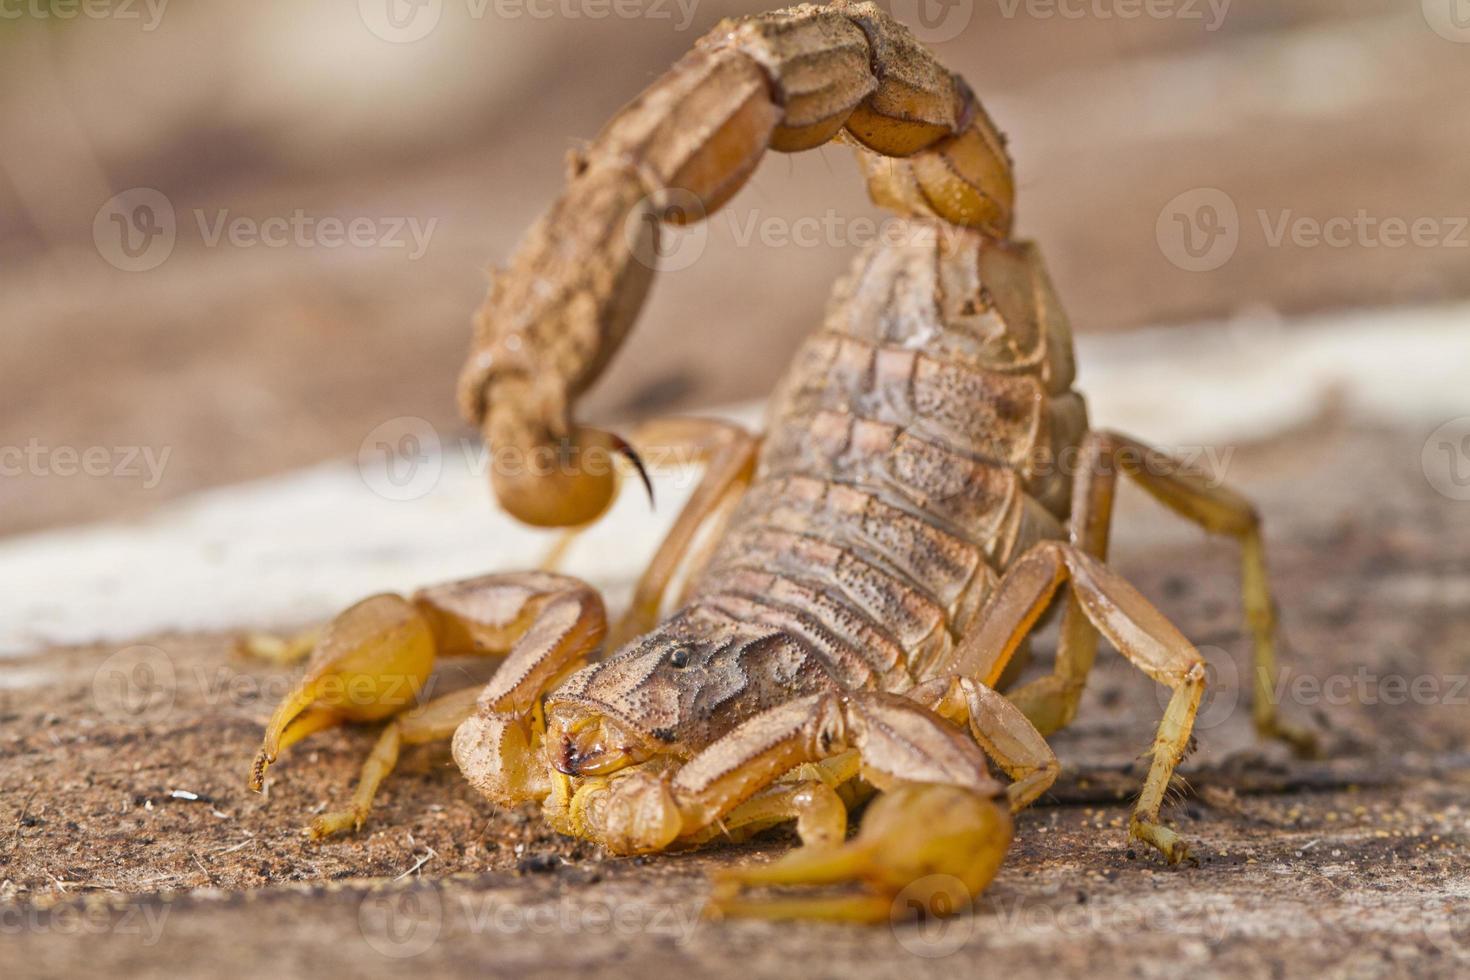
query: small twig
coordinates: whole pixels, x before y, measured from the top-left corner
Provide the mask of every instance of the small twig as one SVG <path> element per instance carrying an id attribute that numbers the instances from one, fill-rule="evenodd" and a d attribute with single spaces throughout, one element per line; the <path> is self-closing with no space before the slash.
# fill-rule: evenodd
<path id="1" fill-rule="evenodd" d="M 191 856 L 198 867 L 205 876 L 207 882 L 211 885 L 217 884 L 214 876 L 203 863 L 197 852 L 191 852 Z"/>
<path id="2" fill-rule="evenodd" d="M 256 838 L 252 835 L 245 840 L 235 845 L 216 851 L 215 854 L 227 854 L 235 852 L 251 844 L 256 842 Z"/>
<path id="3" fill-rule="evenodd" d="M 430 847 L 427 854 L 420 858 L 412 867 L 392 880 L 396 882 L 416 872 L 430 860 L 438 856 Z"/>
<path id="4" fill-rule="evenodd" d="M 11 846 L 7 853 L 7 857 L 14 853 L 20 842 L 25 819 L 30 805 L 39 791 L 39 787 L 33 789 L 23 804 L 15 825 Z"/>

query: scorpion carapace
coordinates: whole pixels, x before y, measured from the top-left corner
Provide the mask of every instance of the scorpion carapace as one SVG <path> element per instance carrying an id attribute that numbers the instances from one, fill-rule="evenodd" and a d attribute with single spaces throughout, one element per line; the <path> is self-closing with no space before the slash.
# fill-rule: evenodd
<path id="1" fill-rule="evenodd" d="M 764 436 L 697 418 L 653 420 L 631 435 L 633 447 L 676 446 L 704 462 L 704 476 L 639 582 L 627 613 L 609 630 L 600 596 L 585 583 L 549 572 L 492 575 L 397 596 L 375 596 L 341 614 L 320 637 L 303 680 L 272 717 L 251 781 L 288 745 L 331 724 L 390 719 L 364 767 L 351 808 L 315 820 L 318 837 L 361 825 L 402 744 L 450 738 L 460 770 L 485 797 L 504 805 L 538 800 L 554 828 L 628 854 L 741 837 L 794 820 L 802 846 L 774 864 L 723 873 L 709 908 L 725 913 L 881 920 L 937 895 L 967 901 L 995 875 L 1012 835 L 1011 814 L 1046 792 L 1059 767 L 1043 736 L 1071 722 L 1101 637 L 1170 692 L 1129 832 L 1175 863 L 1189 852 L 1159 813 L 1204 690 L 1205 667 L 1193 645 L 1104 563 L 1119 472 L 1188 520 L 1241 543 L 1246 619 L 1255 645 L 1257 730 L 1310 750 L 1312 738 L 1277 721 L 1271 697 L 1274 623 L 1258 518 L 1248 501 L 1136 441 L 1090 428 L 1074 372 L 1071 332 L 1033 245 L 1010 240 L 1013 181 L 1001 138 L 968 89 L 873 3 L 836 2 L 724 22 L 615 118 L 574 164 L 569 186 L 492 284 L 460 388 L 465 410 L 496 448 L 493 487 L 507 511 L 534 525 L 582 526 L 602 513 L 618 488 L 617 472 L 593 451 L 623 449 L 619 437 L 575 422 L 572 407 L 624 338 L 650 283 L 649 247 L 662 223 L 700 220 L 734 195 L 767 147 L 794 152 L 839 136 L 858 147 L 874 199 L 899 213 L 903 235 L 888 235 L 859 258 L 772 399 Z M 437 655 L 503 655 L 489 685 L 414 706 Z M 1055 604 L 1063 607 L 1054 668 L 1016 687 L 1035 624 Z M 847 840 L 848 810 L 876 792 L 855 837 Z"/>

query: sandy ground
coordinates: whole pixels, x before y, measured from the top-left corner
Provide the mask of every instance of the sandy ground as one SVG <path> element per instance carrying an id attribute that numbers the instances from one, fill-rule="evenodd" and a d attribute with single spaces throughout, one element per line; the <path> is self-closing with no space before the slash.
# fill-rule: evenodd
<path id="1" fill-rule="evenodd" d="M 1470 777 L 1466 777 L 1470 694 L 1470 525 L 1463 504 L 1433 489 L 1419 467 L 1420 434 L 1323 423 L 1235 455 L 1229 477 L 1258 496 L 1268 516 L 1286 640 L 1283 711 L 1323 731 L 1329 755 L 1309 764 L 1253 741 L 1239 681 L 1246 673 L 1229 548 L 1163 520 L 1136 498 L 1125 509 L 1114 563 L 1179 621 L 1213 661 L 1215 685 L 1201 716 L 1198 752 L 1185 765 L 1189 788 L 1168 817 L 1195 845 L 1199 863 L 1170 869 L 1126 840 L 1126 812 L 1160 700 L 1150 685 L 1113 655 L 1103 654 L 1078 725 L 1054 740 L 1066 772 L 1051 796 L 1023 816 L 1009 860 L 973 913 L 948 923 L 872 928 L 709 921 L 699 917 L 708 867 L 763 859 L 788 845 L 786 839 L 650 859 L 613 859 L 549 832 L 533 812 L 499 812 L 471 794 L 441 750 L 418 750 L 385 788 L 371 823 L 359 836 L 316 846 L 299 833 L 306 816 L 344 797 L 371 732 L 323 734 L 273 769 L 267 796 L 248 794 L 243 779 L 264 718 L 290 677 L 237 655 L 232 634 L 154 636 L 125 647 L 62 649 L 13 663 L 0 706 L 0 947 L 9 977 L 101 973 L 295 976 L 326 971 L 371 975 L 404 969 L 499 975 L 633 974 L 877 976 L 951 975 L 957 970 L 1007 976 L 1124 975 L 1454 975 L 1470 968 Z M 447 666 L 449 682 L 467 678 L 463 665 Z"/>

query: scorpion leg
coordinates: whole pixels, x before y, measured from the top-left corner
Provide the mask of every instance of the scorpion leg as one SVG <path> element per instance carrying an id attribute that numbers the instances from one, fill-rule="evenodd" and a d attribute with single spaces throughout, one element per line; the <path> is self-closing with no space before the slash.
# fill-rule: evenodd
<path id="1" fill-rule="evenodd" d="M 854 750 L 818 762 L 805 764 L 736 807 L 702 832 L 684 840 L 697 844 L 718 838 L 744 839 L 777 825 L 795 821 L 797 835 L 803 845 L 825 847 L 841 844 L 847 835 L 848 808 L 866 797 L 857 779 L 861 761 Z"/>
<path id="2" fill-rule="evenodd" d="M 603 637 L 606 622 L 597 592 L 573 578 L 536 573 L 485 576 L 421 590 L 410 600 L 394 595 L 377 595 L 346 610 L 326 628 L 302 679 L 275 710 L 252 771 L 251 788 L 260 789 L 266 768 L 284 749 L 309 734 L 347 722 L 390 721 L 363 766 L 351 808 L 320 817 L 311 828 L 315 837 L 362 825 L 379 783 L 394 769 L 400 746 L 449 738 L 478 703 L 492 707 L 523 728 L 529 728 L 540 694 L 582 663 Z M 418 706 L 437 655 L 507 655 L 495 675 L 481 692 L 457 692 Z"/>
<path id="3" fill-rule="evenodd" d="M 1050 540 L 1037 545 L 1020 558 L 1000 581 L 980 617 L 978 628 L 963 640 L 955 655 L 960 675 L 979 677 L 987 686 L 995 683 L 1012 655 L 1068 580 L 1081 614 L 1130 662 L 1173 692 L 1153 742 L 1151 766 L 1130 823 L 1130 835 L 1156 847 L 1172 865 L 1188 856 L 1188 846 L 1172 831 L 1158 823 L 1159 813 L 1176 768 L 1190 747 L 1193 721 L 1205 687 L 1204 662 L 1190 642 L 1131 585 L 1080 549 Z M 1068 654 L 1059 650 L 1059 660 Z"/>
<path id="4" fill-rule="evenodd" d="M 246 655 L 270 662 L 278 666 L 289 666 L 307 658 L 313 651 L 320 640 L 322 630 L 320 626 L 313 626 L 285 638 L 273 634 L 253 633 L 240 640 L 239 649 Z"/>
<path id="5" fill-rule="evenodd" d="M 814 839 L 770 865 L 721 873 L 708 910 L 727 915 L 880 921 L 907 912 L 894 901 L 900 895 L 945 890 L 952 910 L 979 893 L 997 872 L 1011 839 L 1010 808 L 998 802 L 1003 788 L 989 775 L 983 753 L 969 737 L 923 706 L 899 695 L 865 693 L 812 695 L 772 709 L 745 722 L 693 758 L 668 780 L 651 775 L 613 780 L 596 835 L 616 852 L 659 850 L 679 839 L 696 842 L 749 801 L 747 814 L 768 821 L 782 813 L 779 804 L 761 812 L 771 788 L 797 771 L 796 790 L 805 764 L 835 760 L 837 776 L 855 760 L 862 779 L 884 793 L 867 811 L 855 839 L 835 844 L 833 832 L 813 834 Z M 747 888 L 820 886 L 822 891 L 785 897 L 749 898 Z"/>
<path id="6" fill-rule="evenodd" d="M 1159 502 L 1209 532 L 1232 536 L 1240 543 L 1245 617 L 1253 639 L 1253 720 L 1259 735 L 1286 741 L 1298 754 L 1310 756 L 1318 750 L 1314 734 L 1280 720 L 1275 701 L 1276 657 L 1275 653 L 1276 615 L 1268 579 L 1259 514 L 1250 502 L 1228 487 L 1212 485 L 1180 461 L 1131 438 L 1111 432 L 1092 432 L 1085 438 L 1079 457 L 1079 471 L 1074 488 L 1072 543 L 1097 559 L 1107 560 L 1117 476 L 1122 471 Z M 1059 653 L 1055 673 L 1018 690 L 1011 695 L 1045 732 L 1064 727 L 1074 714 L 1096 651 L 1097 637 L 1074 600 L 1070 600 L 1063 628 L 1065 656 Z"/>
<path id="7" fill-rule="evenodd" d="M 696 461 L 705 464 L 704 475 L 637 584 L 629 609 L 610 631 L 609 646 L 613 648 L 654 627 L 668 589 L 682 569 L 687 581 L 708 556 L 708 549 L 694 549 L 702 530 L 706 531 L 703 541 L 712 543 L 753 476 L 760 439 L 739 426 L 717 420 L 686 418 L 665 418 L 645 423 L 634 436 L 633 444 L 657 465 L 662 457 L 677 465 Z"/>
<path id="8" fill-rule="evenodd" d="M 435 699 L 393 718 L 388 722 L 361 768 L 350 806 L 346 809 L 325 813 L 312 821 L 310 831 L 313 839 L 321 839 L 346 830 L 360 830 L 370 810 L 379 785 L 395 769 L 402 746 L 450 740 L 458 726 L 473 713 L 478 695 L 475 689 L 467 688 Z"/>
<path id="9" fill-rule="evenodd" d="M 1052 749 L 1020 708 L 994 689 L 969 677 L 952 676 L 927 682 L 908 693 L 909 698 L 929 707 L 943 717 L 967 727 L 981 748 L 1013 781 L 1006 789 L 1013 813 L 1030 805 L 1053 784 L 1059 773 L 1059 765 Z"/>

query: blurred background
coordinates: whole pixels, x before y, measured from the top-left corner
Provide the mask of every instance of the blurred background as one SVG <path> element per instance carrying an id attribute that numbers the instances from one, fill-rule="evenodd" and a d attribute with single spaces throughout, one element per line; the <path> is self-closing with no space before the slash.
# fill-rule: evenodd
<path id="1" fill-rule="evenodd" d="M 765 3 L 694 0 L 0 0 L 0 448 L 0 535 L 138 513 L 186 492 L 350 456 L 382 420 L 413 415 L 459 433 L 452 388 L 490 264 L 501 260 L 562 184 L 564 156 L 721 18 L 758 11 Z M 1469 293 L 1470 3 L 1442 0 L 883 0 L 972 85 L 1010 139 L 1019 176 L 1019 232 L 1039 240 L 1081 336 L 1201 321 L 1271 321 L 1310 313 L 1444 304 Z M 660 278 L 640 328 L 586 406 L 587 416 L 609 419 L 752 399 L 766 392 L 820 312 L 831 284 L 863 244 L 853 217 L 875 217 L 847 150 L 832 146 L 796 157 L 771 155 L 729 210 L 715 217 L 700 261 Z M 115 478 L 130 450 L 137 478 Z"/>

